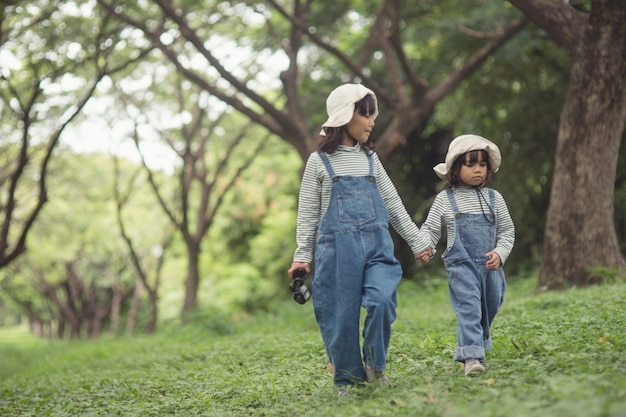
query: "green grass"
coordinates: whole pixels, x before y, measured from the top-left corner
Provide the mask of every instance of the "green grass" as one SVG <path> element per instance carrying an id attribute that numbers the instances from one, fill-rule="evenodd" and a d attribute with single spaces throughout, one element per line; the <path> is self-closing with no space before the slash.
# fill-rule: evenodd
<path id="1" fill-rule="evenodd" d="M 0 329 L 0 415 L 14 416 L 268 416 L 473 416 L 523 416 L 572 417 L 626 416 L 626 301 L 626 284 L 615 284 L 534 296 L 532 281 L 523 281 L 509 286 L 504 305 L 493 327 L 494 350 L 488 357 L 491 369 L 483 376 L 467 379 L 451 358 L 455 348 L 455 321 L 444 283 L 423 289 L 405 281 L 399 292 L 398 320 L 394 326 L 388 364 L 389 386 L 383 388 L 365 387 L 350 398 L 337 400 L 310 302 L 302 307 L 291 301 L 283 305 L 280 312 L 236 319 L 207 318 L 193 325 L 164 327 L 157 335 L 128 338 L 104 338 L 94 341 L 43 341 L 30 336 L 20 329 Z"/>

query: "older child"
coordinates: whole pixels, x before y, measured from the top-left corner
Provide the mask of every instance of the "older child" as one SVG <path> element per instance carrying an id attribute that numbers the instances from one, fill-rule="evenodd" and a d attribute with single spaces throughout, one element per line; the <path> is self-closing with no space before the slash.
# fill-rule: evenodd
<path id="1" fill-rule="evenodd" d="M 391 332 L 391 325 L 396 317 L 396 290 L 402 278 L 401 264 L 394 256 L 394 247 L 388 228 L 389 223 L 408 242 L 416 256 L 428 259 L 431 254 L 429 241 L 423 237 L 407 212 L 396 190 L 376 154 L 367 144 L 378 112 L 376 96 L 371 90 L 359 84 L 343 84 L 331 92 L 326 101 L 328 120 L 323 124 L 318 152 L 311 154 L 306 164 L 299 194 L 296 237 L 297 246 L 288 275 L 293 279 L 293 272 L 299 267 L 309 272 L 314 257 L 315 265 L 312 286 L 314 310 L 328 357 L 334 368 L 334 384 L 340 397 L 347 394 L 350 386 L 366 381 L 385 385 L 387 378 L 384 373 Z M 361 306 L 367 311 L 363 332 L 362 355 L 360 344 L 360 318 Z"/>
<path id="2" fill-rule="evenodd" d="M 447 271 L 450 296 L 457 319 L 457 348 L 454 359 L 463 363 L 466 377 L 486 372 L 485 351 L 491 350 L 490 327 L 502 303 L 506 286 L 502 267 L 514 246 L 514 226 L 504 199 L 500 193 L 488 187 L 492 179 L 492 174 L 498 171 L 501 161 L 500 150 L 494 143 L 480 136 L 470 134 L 457 137 L 451 142 L 444 162 L 434 167 L 436 174 L 447 181 L 446 189 L 438 194 L 420 231 L 429 235 L 433 249 L 439 241 L 443 223 L 447 230 L 447 246 L 442 256 Z"/>

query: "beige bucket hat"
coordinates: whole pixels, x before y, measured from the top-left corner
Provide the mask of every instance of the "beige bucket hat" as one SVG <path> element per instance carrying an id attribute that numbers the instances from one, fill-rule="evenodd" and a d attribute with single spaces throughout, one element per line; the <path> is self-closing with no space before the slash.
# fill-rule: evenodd
<path id="1" fill-rule="evenodd" d="M 378 105 L 376 96 L 373 91 L 360 84 L 347 83 L 335 88 L 329 95 L 326 101 L 326 106 L 328 117 L 327 121 L 322 125 L 322 129 L 320 135 L 325 136 L 324 127 L 339 127 L 348 123 L 352 118 L 355 110 L 353 105 L 362 99 L 368 94 L 372 95 L 376 104 L 376 110 L 374 117 L 378 116 Z"/>
<path id="2" fill-rule="evenodd" d="M 498 171 L 501 163 L 501 154 L 498 146 L 489 140 L 478 135 L 471 134 L 467 134 L 456 137 L 450 144 L 445 159 L 445 163 L 439 163 L 433 168 L 435 172 L 440 178 L 445 179 L 451 169 L 454 162 L 460 155 L 473 150 L 483 150 L 487 151 L 490 161 L 490 165 L 494 173 Z"/>

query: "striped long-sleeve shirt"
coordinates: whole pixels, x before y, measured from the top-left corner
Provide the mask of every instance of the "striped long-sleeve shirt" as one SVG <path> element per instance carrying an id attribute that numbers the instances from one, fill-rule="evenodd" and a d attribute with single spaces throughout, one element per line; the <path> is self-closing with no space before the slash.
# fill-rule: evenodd
<path id="1" fill-rule="evenodd" d="M 447 249 L 451 248 L 455 240 L 454 213 L 445 190 L 438 193 L 420 230 L 424 234 L 430 236 L 432 247 L 435 248 L 441 236 L 442 225 L 446 225 L 447 235 Z M 513 248 L 515 237 L 514 225 L 503 197 L 498 191 L 494 190 L 494 205 L 493 209 L 496 221 L 496 247 L 492 250 L 500 256 L 501 262 L 505 263 Z M 462 213 L 481 214 L 479 213 L 491 214 L 487 205 L 489 201 L 488 188 L 480 188 L 481 198 L 474 188 L 453 187 L 453 192 L 458 209 Z"/>
<path id="2" fill-rule="evenodd" d="M 317 151 L 310 155 L 305 167 L 299 194 L 296 235 L 297 247 L 293 258 L 293 262 L 312 262 L 315 248 L 315 236 L 318 224 L 325 214 L 329 206 L 331 185 L 331 179 Z M 388 212 L 390 224 L 409 245 L 414 253 L 418 253 L 428 248 L 430 244 L 427 238 L 419 233 L 419 229 L 408 214 L 396 189 L 375 152 L 372 156 L 374 175 L 381 195 Z M 369 166 L 367 157 L 358 144 L 353 147 L 345 146 L 340 146 L 336 152 L 327 156 L 337 176 L 369 176 Z"/>

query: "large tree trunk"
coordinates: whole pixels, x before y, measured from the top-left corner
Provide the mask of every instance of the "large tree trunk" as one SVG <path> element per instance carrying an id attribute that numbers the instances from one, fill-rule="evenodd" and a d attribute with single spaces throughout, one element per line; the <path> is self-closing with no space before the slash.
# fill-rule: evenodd
<path id="1" fill-rule="evenodd" d="M 538 284 L 539 290 L 591 284 L 597 280 L 593 268 L 599 266 L 623 270 L 626 265 L 616 237 L 614 221 L 614 187 L 619 149 L 626 119 L 626 17 L 626 3 L 622 0 L 601 0 L 592 2 L 592 13 L 586 14 L 575 10 L 568 4 L 559 0 L 510 0 L 551 35 L 552 39 L 567 50 L 570 57 L 569 85 L 560 119 L 553 181 L 545 231 L 543 259 Z"/>
<path id="2" fill-rule="evenodd" d="M 605 65 L 597 55 L 603 51 L 592 50 L 578 62 L 572 62 L 569 88 L 562 114 L 557 142 L 557 150 L 552 188 L 544 239 L 544 249 L 540 276 L 538 284 L 539 288 L 551 288 L 572 285 L 588 285 L 593 277 L 591 267 L 596 266 L 613 266 L 620 269 L 625 265 L 616 236 L 614 222 L 614 186 L 618 156 L 624 122 L 623 107 L 616 105 L 615 97 L 607 93 L 610 82 L 606 74 L 599 73 Z M 621 80 L 616 78 L 614 88 L 623 90 L 624 79 L 623 74 Z"/>

